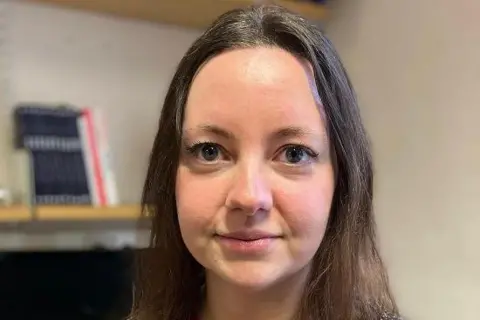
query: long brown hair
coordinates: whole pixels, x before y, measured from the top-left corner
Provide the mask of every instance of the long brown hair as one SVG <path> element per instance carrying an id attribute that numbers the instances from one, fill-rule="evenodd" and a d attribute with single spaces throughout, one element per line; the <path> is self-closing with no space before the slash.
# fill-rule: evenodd
<path id="1" fill-rule="evenodd" d="M 193 44 L 180 62 L 166 95 L 152 151 L 141 205 L 152 214 L 152 230 L 149 248 L 140 254 L 138 268 L 138 278 L 135 284 L 132 318 L 143 320 L 190 320 L 198 316 L 202 306 L 201 291 L 204 284 L 203 267 L 197 263 L 185 246 L 180 235 L 175 198 L 175 180 L 180 150 L 181 130 L 187 96 L 195 74 L 208 59 L 225 51 L 240 48 L 263 46 L 275 46 L 306 60 L 311 64 L 317 86 L 323 105 L 328 135 L 334 152 L 336 172 L 336 183 L 329 221 L 323 241 L 312 261 L 312 271 L 299 308 L 297 319 L 359 320 L 379 319 L 384 312 L 396 314 L 396 306 L 388 287 L 386 272 L 376 246 L 375 227 L 372 210 L 373 184 L 372 162 L 368 139 L 362 122 L 354 91 L 337 53 L 330 42 L 317 27 L 301 17 L 277 6 L 265 5 L 231 11 L 222 15 Z"/>

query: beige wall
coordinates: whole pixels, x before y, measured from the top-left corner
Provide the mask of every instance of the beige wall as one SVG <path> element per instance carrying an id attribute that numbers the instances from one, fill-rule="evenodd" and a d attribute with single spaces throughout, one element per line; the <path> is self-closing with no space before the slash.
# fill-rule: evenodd
<path id="1" fill-rule="evenodd" d="M 376 208 L 383 251 L 389 266 L 394 288 L 403 311 L 412 319 L 439 320 L 474 320 L 480 318 L 480 172 L 480 2 L 473 0 L 406 0 L 402 1 L 362 0 L 341 0 L 336 3 L 326 28 L 344 60 L 357 90 L 366 122 L 372 138 L 376 163 Z"/>
<path id="2" fill-rule="evenodd" d="M 98 108 L 107 115 L 107 130 L 113 155 L 113 166 L 117 177 L 120 199 L 122 203 L 135 203 L 139 201 L 149 153 L 154 136 L 164 94 L 177 63 L 192 41 L 199 35 L 199 31 L 118 19 L 53 8 L 0 0 L 0 186 L 17 187 L 19 178 L 15 173 L 16 165 L 11 157 L 11 113 L 14 103 L 21 102 L 68 103 L 73 105 Z M 143 245 L 145 241 L 145 233 L 137 233 L 134 226 L 118 225 L 105 230 L 101 228 L 74 228 L 70 231 L 60 230 L 53 232 L 29 232 L 22 229 L 0 230 L 0 250 L 12 250 L 31 248 L 54 249 L 87 248 L 93 245 L 115 247 Z"/>
<path id="3" fill-rule="evenodd" d="M 125 203 L 135 203 L 139 200 L 149 153 L 154 136 L 164 94 L 178 62 L 188 47 L 201 32 L 193 30 L 119 19 L 54 8 L 16 3 L 5 8 L 0 18 L 0 35 L 6 35 L 0 39 L 0 68 L 0 80 L 4 77 L 8 82 L 8 101 L 0 104 L 0 186 L 14 179 L 11 168 L 7 168 L 10 140 L 10 115 L 13 104 L 28 101 L 52 103 L 67 103 L 82 107 L 87 106 L 100 109 L 108 117 L 107 124 L 121 201 Z M 0 86 L 5 91 L 5 86 Z"/>

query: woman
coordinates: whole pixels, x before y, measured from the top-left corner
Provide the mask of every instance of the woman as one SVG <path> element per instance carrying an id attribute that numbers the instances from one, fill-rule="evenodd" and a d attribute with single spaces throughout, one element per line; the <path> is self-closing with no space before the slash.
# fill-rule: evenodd
<path id="1" fill-rule="evenodd" d="M 151 156 L 143 197 L 143 205 L 153 211 L 153 226 L 150 249 L 141 257 L 132 318 L 169 320 L 302 319 L 394 319 L 397 309 L 389 290 L 386 273 L 376 247 L 372 206 L 372 163 L 366 134 L 361 119 L 354 92 L 337 54 L 331 44 L 320 31 L 300 17 L 275 6 L 259 6 L 229 12 L 220 17 L 190 48 L 180 63 L 166 96 Z"/>

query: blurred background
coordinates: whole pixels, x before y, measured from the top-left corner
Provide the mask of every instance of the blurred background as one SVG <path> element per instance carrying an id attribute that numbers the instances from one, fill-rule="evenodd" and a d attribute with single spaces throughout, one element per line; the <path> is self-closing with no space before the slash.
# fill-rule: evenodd
<path id="1" fill-rule="evenodd" d="M 253 0 L 179 0 L 173 1 L 115 0 L 1 0 L 0 5 L 0 313 L 3 319 L 122 319 L 128 312 L 131 301 L 132 252 L 147 246 L 148 225 L 140 216 L 139 203 L 149 152 L 154 136 L 164 94 L 178 62 L 191 43 L 216 16 L 229 9 L 257 2 Z M 294 1 L 275 1 L 304 15 L 322 27 L 338 49 L 357 91 L 364 118 L 373 143 L 376 174 L 375 206 L 381 246 L 400 308 L 407 319 L 432 320 L 478 320 L 480 296 L 480 128 L 480 2 L 473 0 L 407 0 L 401 1 L 365 0 Z"/>

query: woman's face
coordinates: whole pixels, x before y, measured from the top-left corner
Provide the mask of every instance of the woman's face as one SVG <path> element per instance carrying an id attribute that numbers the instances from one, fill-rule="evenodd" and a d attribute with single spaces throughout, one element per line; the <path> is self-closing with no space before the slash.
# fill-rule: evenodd
<path id="1" fill-rule="evenodd" d="M 230 51 L 216 56 L 204 65 L 194 79 L 188 98 L 183 126 L 183 143 L 176 181 L 176 198 L 181 234 L 188 249 L 196 260 L 205 267 L 208 273 L 234 284 L 255 289 L 265 288 L 307 269 L 322 240 L 329 214 L 334 188 L 334 174 L 326 131 L 321 114 L 322 107 L 315 90 L 312 71 L 308 64 L 280 49 L 268 48 L 250 48 Z"/>

